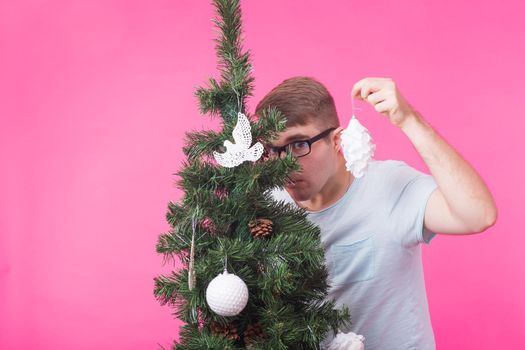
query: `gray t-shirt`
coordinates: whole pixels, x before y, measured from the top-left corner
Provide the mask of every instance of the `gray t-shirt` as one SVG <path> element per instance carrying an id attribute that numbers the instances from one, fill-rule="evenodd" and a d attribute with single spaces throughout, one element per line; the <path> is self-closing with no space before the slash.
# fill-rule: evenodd
<path id="1" fill-rule="evenodd" d="M 365 336 L 365 350 L 418 350 L 435 349 L 435 342 L 428 309 L 422 264 L 420 243 L 428 243 L 436 234 L 424 229 L 424 213 L 429 196 L 437 187 L 434 178 L 411 167 L 402 161 L 392 160 L 373 160 L 363 176 L 354 180 L 345 194 L 336 203 L 318 212 L 308 212 L 308 219 L 320 227 L 328 271 L 330 288 L 327 298 L 336 300 L 338 306 L 347 305 L 351 313 L 352 325 L 350 329 L 340 329 L 345 332 L 351 331 Z M 296 204 L 285 190 L 273 189 L 272 194 L 275 199 Z M 333 336 L 333 333 L 322 345 L 326 345 Z"/>

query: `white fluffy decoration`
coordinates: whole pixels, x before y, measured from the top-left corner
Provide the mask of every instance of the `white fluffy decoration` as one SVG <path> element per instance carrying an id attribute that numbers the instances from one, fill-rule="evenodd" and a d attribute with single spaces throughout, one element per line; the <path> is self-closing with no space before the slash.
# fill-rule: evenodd
<path id="1" fill-rule="evenodd" d="M 368 130 L 352 115 L 351 119 L 347 128 L 341 132 L 341 143 L 343 151 L 343 154 L 346 160 L 346 169 L 352 172 L 353 175 L 357 178 L 361 177 L 365 172 L 367 170 L 368 164 L 372 158 L 376 147 L 372 142 L 371 137 Z"/>
<path id="2" fill-rule="evenodd" d="M 364 342 L 365 340 L 364 336 L 356 334 L 352 332 L 346 333 L 339 332 L 326 349 L 327 350 L 365 350 Z"/>
<path id="3" fill-rule="evenodd" d="M 245 161 L 250 161 L 254 162 L 260 158 L 263 152 L 263 145 L 259 142 L 258 142 L 250 148 L 252 141 L 251 126 L 249 121 L 243 113 L 238 112 L 238 118 L 236 126 L 234 128 L 233 132 L 234 144 L 228 140 L 224 141 L 224 146 L 227 148 L 225 153 L 212 152 L 216 161 L 222 166 L 231 168 L 239 165 Z"/>
<path id="4" fill-rule="evenodd" d="M 229 274 L 226 270 L 213 279 L 209 284 L 206 291 L 206 299 L 209 306 L 216 314 L 223 316 L 234 316 L 240 313 L 245 307 L 248 301 L 248 289 L 243 280 L 234 274 Z"/>

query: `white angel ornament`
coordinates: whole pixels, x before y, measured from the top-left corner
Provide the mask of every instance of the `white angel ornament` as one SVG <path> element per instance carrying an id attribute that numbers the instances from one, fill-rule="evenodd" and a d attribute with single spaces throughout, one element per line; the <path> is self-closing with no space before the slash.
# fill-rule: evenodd
<path id="1" fill-rule="evenodd" d="M 242 113 L 238 111 L 238 119 L 233 131 L 233 138 L 235 143 L 233 143 L 228 140 L 224 141 L 224 145 L 226 148 L 226 152 L 220 153 L 214 151 L 213 155 L 216 161 L 222 166 L 230 168 L 235 167 L 246 161 L 250 161 L 254 162 L 262 156 L 263 152 L 263 146 L 259 141 L 251 147 L 252 139 L 251 128 L 248 118 Z"/>

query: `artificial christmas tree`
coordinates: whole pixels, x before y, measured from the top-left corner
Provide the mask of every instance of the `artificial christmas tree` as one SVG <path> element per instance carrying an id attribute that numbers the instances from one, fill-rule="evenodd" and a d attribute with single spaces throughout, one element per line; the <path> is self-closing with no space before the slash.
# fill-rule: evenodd
<path id="1" fill-rule="evenodd" d="M 319 345 L 329 331 L 337 332 L 339 328 L 349 324 L 349 312 L 347 308 L 336 309 L 334 301 L 325 299 L 328 290 L 327 275 L 319 228 L 308 221 L 302 209 L 271 199 L 270 190 L 275 187 L 285 187 L 290 172 L 299 170 L 299 165 L 291 155 L 278 159 L 263 157 L 263 146 L 285 129 L 286 121 L 279 111 L 272 109 L 256 120 L 246 112 L 246 99 L 252 94 L 253 85 L 249 51 L 242 52 L 241 37 L 241 14 L 239 0 L 214 0 L 217 16 L 215 22 L 219 29 L 216 49 L 222 80 L 209 79 L 209 86 L 196 91 L 202 113 L 222 118 L 222 131 L 210 130 L 188 133 L 183 151 L 187 159 L 179 173 L 178 185 L 184 192 L 184 196 L 179 203 L 169 203 L 166 218 L 172 229 L 158 238 L 157 252 L 173 258 L 178 257 L 182 267 L 168 276 L 156 276 L 154 293 L 160 302 L 174 307 L 176 317 L 185 322 L 181 329 L 179 341 L 173 344 L 173 349 L 319 349 Z"/>

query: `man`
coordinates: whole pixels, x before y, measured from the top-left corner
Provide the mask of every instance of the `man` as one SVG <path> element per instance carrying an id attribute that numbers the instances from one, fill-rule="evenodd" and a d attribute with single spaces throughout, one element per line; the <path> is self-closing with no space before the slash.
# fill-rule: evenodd
<path id="1" fill-rule="evenodd" d="M 292 180 L 285 190 L 273 190 L 274 198 L 298 205 L 308 211 L 308 219 L 321 227 L 321 240 L 325 246 L 330 288 L 328 298 L 348 306 L 352 315 L 352 331 L 365 336 L 367 350 L 435 349 L 434 337 L 429 317 L 421 258 L 421 243 L 429 243 L 436 233 L 452 235 L 479 233 L 494 225 L 497 215 L 497 209 L 490 192 L 474 169 L 424 121 L 421 115 L 410 106 L 390 78 L 366 78 L 357 82 L 352 89 L 352 97 L 366 101 L 406 134 L 430 170 L 432 176 L 413 169 L 403 162 L 394 160 L 372 161 L 362 177 L 356 178 L 346 170 L 344 157 L 341 152 L 341 129 L 333 99 L 325 87 L 315 79 L 307 77 L 294 77 L 284 81 L 267 94 L 255 109 L 260 118 L 267 107 L 274 107 L 281 111 L 287 119 L 287 129 L 266 149 L 271 157 L 282 157 L 289 151 L 296 157 L 303 170 L 290 175 Z"/>

